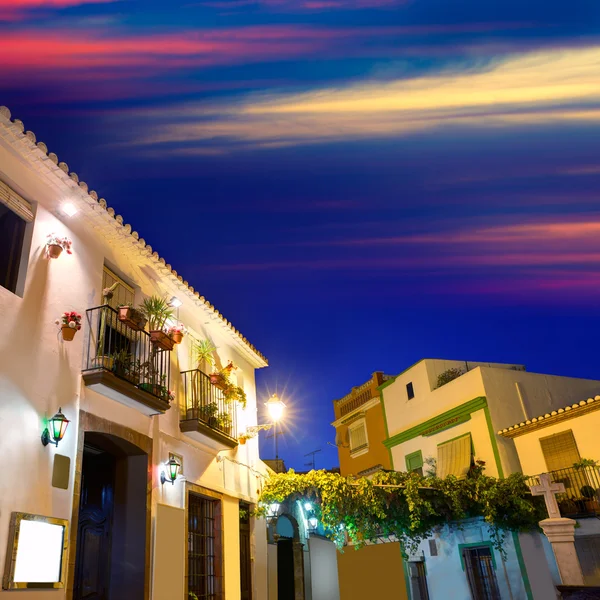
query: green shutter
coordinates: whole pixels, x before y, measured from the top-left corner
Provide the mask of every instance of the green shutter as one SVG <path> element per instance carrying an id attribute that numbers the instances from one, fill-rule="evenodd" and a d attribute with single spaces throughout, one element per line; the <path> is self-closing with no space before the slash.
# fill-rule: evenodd
<path id="1" fill-rule="evenodd" d="M 423 464 L 422 452 L 419 450 L 405 456 L 406 465 L 407 471 L 414 471 L 418 469 L 422 468 Z"/>

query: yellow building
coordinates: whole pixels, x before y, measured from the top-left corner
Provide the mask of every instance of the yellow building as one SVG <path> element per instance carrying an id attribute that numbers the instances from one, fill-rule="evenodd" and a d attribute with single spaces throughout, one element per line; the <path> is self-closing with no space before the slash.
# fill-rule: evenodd
<path id="1" fill-rule="evenodd" d="M 336 441 L 340 465 L 340 471 L 343 476 L 353 475 L 368 476 L 382 469 L 391 469 L 390 454 L 383 443 L 387 436 L 378 387 L 394 377 L 375 371 L 371 379 L 359 386 L 352 388 L 351 392 L 340 399 L 334 401 L 335 420 L 332 424 L 336 429 Z M 340 600 L 363 600 L 367 598 L 394 598 L 400 600 L 408 599 L 405 580 L 405 570 L 399 543 L 391 543 L 371 545 L 355 552 L 350 546 L 343 553 L 338 553 L 338 569 Z"/>
<path id="2" fill-rule="evenodd" d="M 586 585 L 600 585 L 600 468 L 600 444 L 597 439 L 600 428 L 600 394 L 523 421 L 498 431 L 498 435 L 514 441 L 524 473 L 535 476 L 548 471 L 554 481 L 565 484 L 565 494 L 559 495 L 558 500 L 562 516 L 577 519 L 579 525 L 575 530 L 575 543 Z"/>

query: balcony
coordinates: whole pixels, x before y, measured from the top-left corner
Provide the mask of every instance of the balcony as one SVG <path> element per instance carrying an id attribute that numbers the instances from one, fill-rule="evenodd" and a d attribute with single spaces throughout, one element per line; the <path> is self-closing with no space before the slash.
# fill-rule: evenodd
<path id="1" fill-rule="evenodd" d="M 553 481 L 557 483 L 564 483 L 566 493 L 557 495 L 557 499 L 562 516 L 571 518 L 592 517 L 600 517 L 600 475 L 598 467 L 590 467 L 576 468 L 572 467 L 549 472 Z M 528 485 L 539 485 L 539 476 L 529 478 Z"/>
<path id="2" fill-rule="evenodd" d="M 185 405 L 183 405 L 180 423 L 180 430 L 191 438 L 215 449 L 220 450 L 237 447 L 238 442 L 235 403 L 226 401 L 223 392 L 210 382 L 210 377 L 201 371 L 197 369 L 183 372 Z"/>
<path id="3" fill-rule="evenodd" d="M 118 311 L 106 304 L 86 310 L 86 346 L 84 353 L 83 379 L 86 386 L 111 399 L 138 410 L 147 416 L 165 413 L 170 407 L 170 352 L 153 343 L 149 334 L 139 328 L 135 322 L 120 320 Z"/>

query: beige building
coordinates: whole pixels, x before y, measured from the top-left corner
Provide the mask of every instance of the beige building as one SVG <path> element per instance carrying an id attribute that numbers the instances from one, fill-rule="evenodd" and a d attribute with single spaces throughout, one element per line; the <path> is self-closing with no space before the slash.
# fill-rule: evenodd
<path id="1" fill-rule="evenodd" d="M 18 120 L 0 107 L 0 422 L 3 431 L 0 444 L 6 475 L 0 479 L 0 563 L 5 573 L 0 597 L 7 597 L 15 587 L 23 600 L 72 599 L 95 597 L 166 600 L 194 599 L 263 600 L 267 597 L 266 538 L 264 521 L 255 522 L 248 513 L 258 496 L 266 466 L 259 460 L 257 438 L 238 444 L 238 435 L 257 423 L 255 370 L 268 364 L 263 355 L 130 226 Z M 181 304 L 164 326 L 183 324 L 187 332 L 179 345 L 142 329 L 135 315 L 119 309 L 119 305 L 137 306 L 151 296 L 172 300 L 173 305 Z M 246 393 L 246 409 L 226 395 L 207 361 L 197 362 L 196 345 L 209 340 L 214 346 L 215 370 L 234 364 L 229 383 Z M 59 409 L 69 422 L 61 442 L 43 445 L 41 438 Z M 54 321 L 71 310 L 81 315 L 81 329 L 62 330 Z M 172 483 L 169 460 L 181 466 Z M 161 242 L 168 247 L 169 231 Z"/>
<path id="2" fill-rule="evenodd" d="M 540 473 L 551 473 L 553 481 L 565 484 L 565 493 L 558 497 L 561 516 L 578 519 L 578 526 L 575 530 L 575 543 L 586 585 L 600 585 L 600 444 L 598 440 L 600 429 L 600 395 L 596 395 L 526 419 L 497 431 L 499 436 L 514 441 L 524 473 L 534 476 L 534 481 Z"/>

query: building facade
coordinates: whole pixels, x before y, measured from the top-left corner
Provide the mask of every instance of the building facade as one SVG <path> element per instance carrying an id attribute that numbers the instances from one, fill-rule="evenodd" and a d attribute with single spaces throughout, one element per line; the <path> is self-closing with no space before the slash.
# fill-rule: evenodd
<path id="1" fill-rule="evenodd" d="M 561 516 L 578 520 L 578 525 L 575 529 L 575 545 L 584 577 L 585 585 L 600 586 L 600 446 L 597 439 L 600 428 L 600 394 L 532 417 L 498 431 L 498 435 L 514 441 L 524 473 L 533 475 L 531 484 L 536 484 L 540 473 L 551 473 L 553 481 L 565 484 L 565 493 L 558 497 Z M 553 572 L 554 579 L 558 582 L 558 574 Z"/>
<path id="2" fill-rule="evenodd" d="M 0 417 L 4 431 L 0 448 L 13 473 L 0 481 L 0 562 L 5 572 L 0 597 L 8 596 L 17 584 L 22 599 L 128 598 L 132 600 L 222 599 L 261 600 L 267 597 L 266 524 L 250 517 L 268 468 L 259 459 L 257 438 L 238 444 L 238 435 L 257 423 L 255 370 L 267 366 L 266 358 L 209 303 L 87 185 L 2 107 L 0 115 Z M 149 297 L 178 298 L 181 304 L 164 325 L 186 325 L 184 340 L 169 350 L 169 342 L 140 328 L 140 321 L 119 306 L 138 306 Z M 38 564 L 23 565 L 26 533 L 35 521 L 60 528 L 63 546 L 36 554 Z M 232 401 L 211 379 L 212 366 L 199 360 L 197 348 L 209 342 L 215 347 L 209 354 L 217 370 L 234 363 L 230 381 L 246 393 L 247 407 Z M 70 422 L 60 443 L 43 445 L 41 436 L 59 409 Z M 81 329 L 67 342 L 55 320 L 72 311 L 81 314 Z M 54 550 L 58 552 L 56 573 L 38 574 Z M 56 259 L 56 240 L 52 237 L 73 241 Z M 169 460 L 181 467 L 171 483 Z"/>
<path id="3" fill-rule="evenodd" d="M 527 420 L 534 414 L 550 412 L 569 402 L 600 390 L 600 381 L 527 373 L 522 365 L 512 365 L 424 359 L 379 387 L 388 437 L 385 442 L 393 470 L 434 470 L 440 478 L 451 474 L 463 478 L 476 460 L 484 460 L 488 475 L 502 477 L 521 470 L 519 456 L 512 441 L 495 432 L 515 421 L 515 415 Z M 540 535 L 530 534 L 509 536 L 506 543 L 506 559 L 493 548 L 487 527 L 479 519 L 463 523 L 462 530 L 446 528 L 421 544 L 417 553 L 411 556 L 407 566 L 411 599 L 442 597 L 451 586 L 456 598 L 478 598 L 484 589 L 484 598 L 529 598 L 542 599 L 554 597 L 551 552 Z"/>

